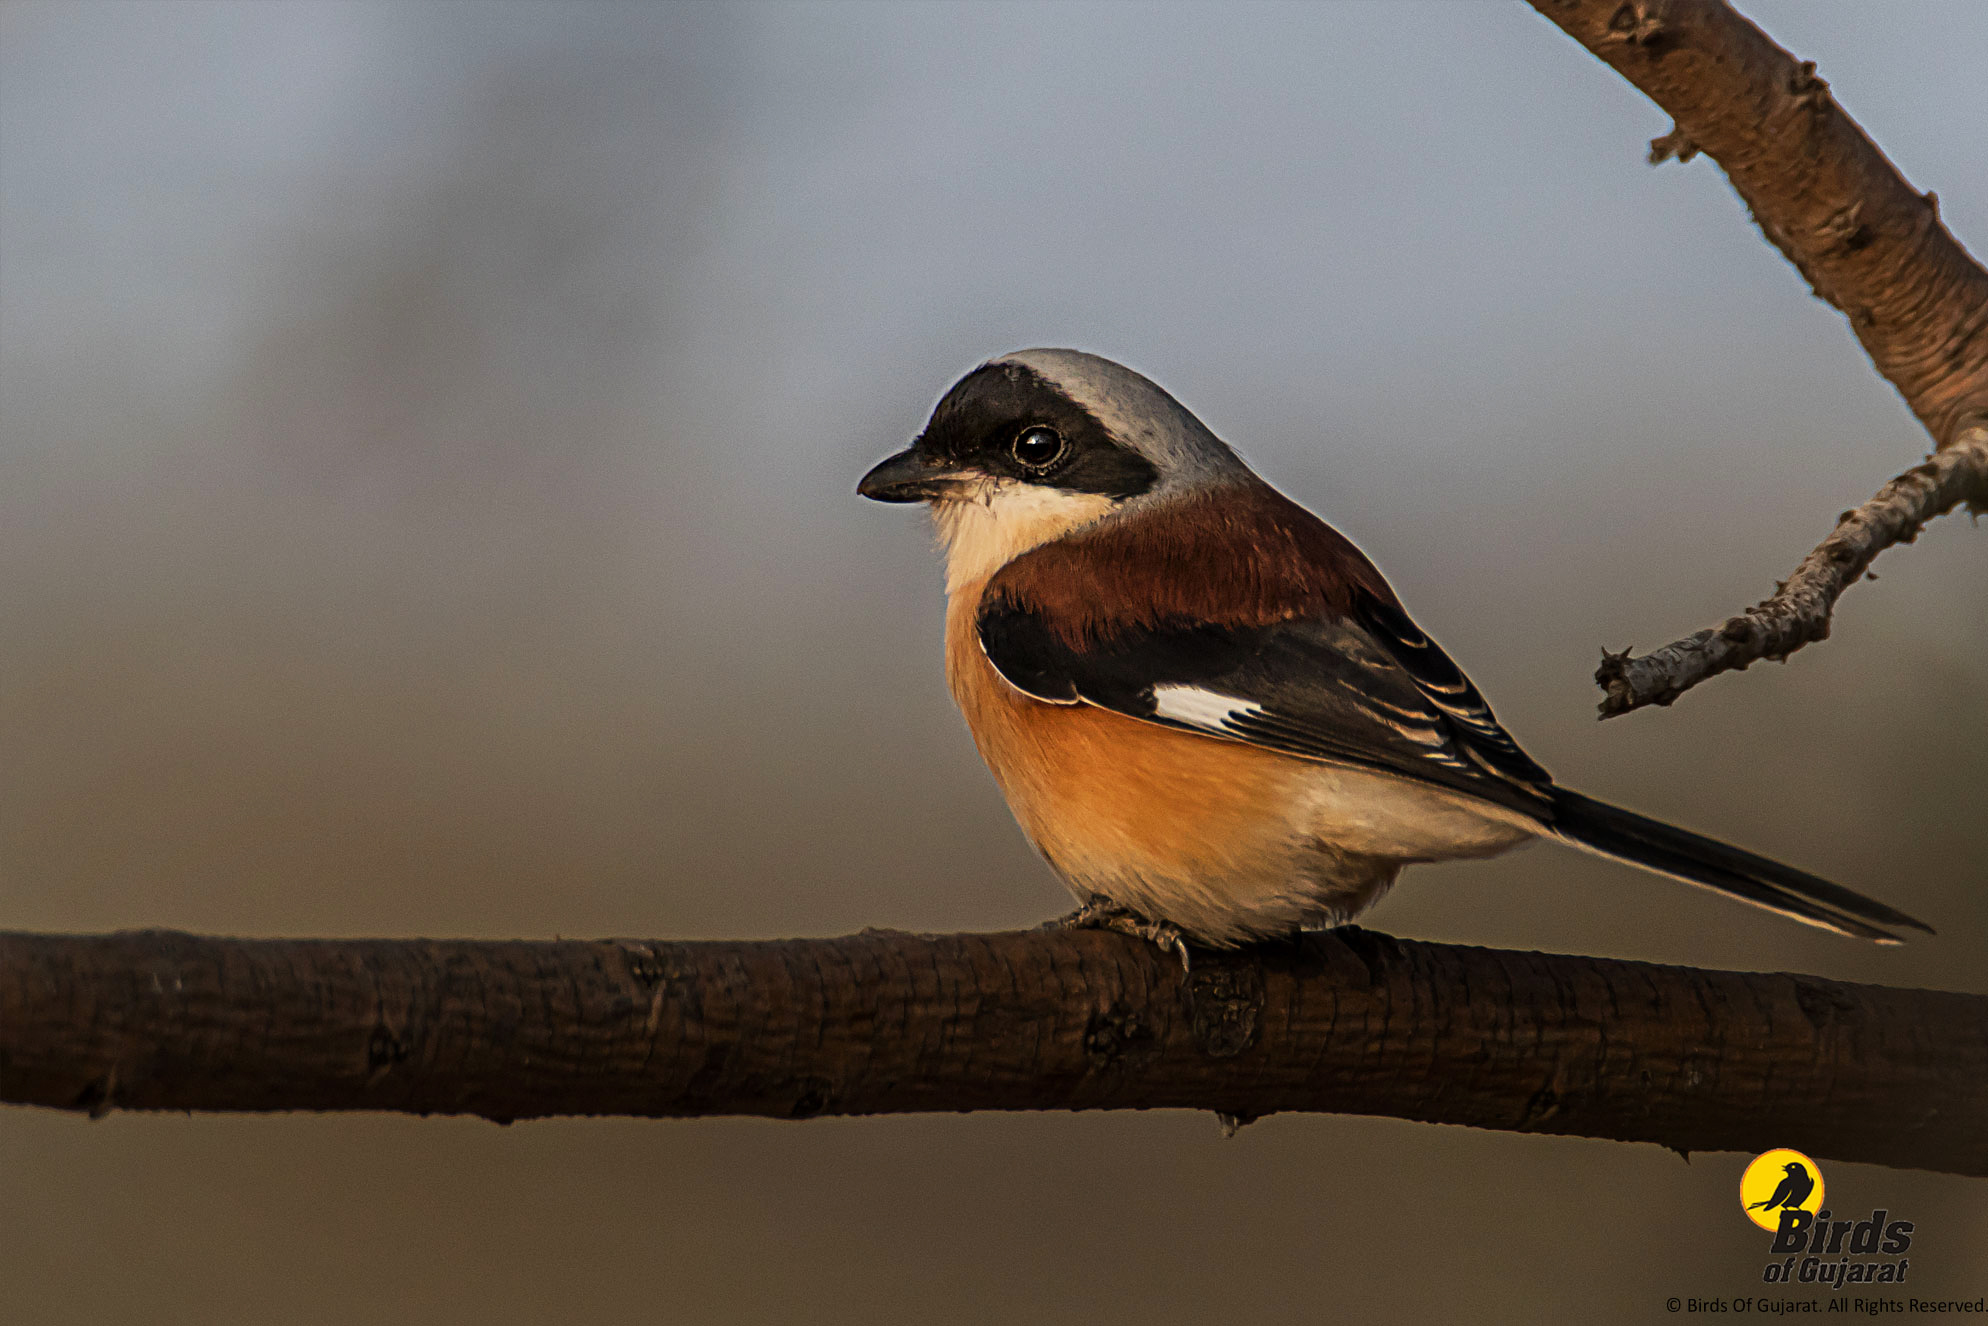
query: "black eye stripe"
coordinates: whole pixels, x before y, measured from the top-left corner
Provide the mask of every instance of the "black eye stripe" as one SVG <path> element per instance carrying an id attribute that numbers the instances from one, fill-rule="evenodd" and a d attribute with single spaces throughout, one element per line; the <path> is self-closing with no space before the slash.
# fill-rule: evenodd
<path id="1" fill-rule="evenodd" d="M 1158 477 L 1153 464 L 1112 437 L 1095 415 L 1024 365 L 1003 362 L 982 366 L 956 384 L 939 404 L 916 444 L 917 451 L 937 462 L 1071 492 L 1096 493 L 1121 499 L 1151 490 Z M 1022 438 L 1040 429 L 1056 439 L 1055 449 Z"/>

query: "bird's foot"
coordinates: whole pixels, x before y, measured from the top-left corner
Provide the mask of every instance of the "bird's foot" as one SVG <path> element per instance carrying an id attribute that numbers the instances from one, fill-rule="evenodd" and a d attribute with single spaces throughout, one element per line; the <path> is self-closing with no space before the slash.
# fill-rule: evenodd
<path id="1" fill-rule="evenodd" d="M 1041 925 L 1041 929 L 1074 929 L 1111 928 L 1113 921 L 1118 918 L 1134 916 L 1129 910 L 1101 895 L 1091 895 L 1078 909 Z"/>
<path id="2" fill-rule="evenodd" d="M 1050 923 L 1050 927 L 1070 929 L 1108 929 L 1140 938 L 1179 958 L 1184 973 L 1192 970 L 1186 938 L 1178 927 L 1163 921 L 1151 921 L 1104 897 L 1094 895 L 1077 910 Z"/>

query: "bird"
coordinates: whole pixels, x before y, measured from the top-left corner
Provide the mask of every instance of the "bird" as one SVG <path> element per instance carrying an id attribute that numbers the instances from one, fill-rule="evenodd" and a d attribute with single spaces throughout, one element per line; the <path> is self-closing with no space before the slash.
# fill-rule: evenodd
<path id="1" fill-rule="evenodd" d="M 911 445 L 873 466 L 857 485 L 864 498 L 928 506 L 945 556 L 945 670 L 950 691 L 1020 827 L 1080 904 L 1063 922 L 1137 933 L 1188 960 L 1188 944 L 1219 950 L 1346 924 L 1373 905 L 1409 864 L 1492 856 L 1537 839 L 1554 839 L 1846 935 L 1895 944 L 1897 928 L 1931 929 L 1896 909 L 1807 872 L 1569 790 L 1522 750 L 1469 678 L 1413 620 L 1375 564 L 1342 534 L 1271 486 L 1173 396 L 1137 371 L 1084 351 L 1040 347 L 978 365 L 946 392 Z"/>
<path id="2" fill-rule="evenodd" d="M 1800 1208 L 1814 1188 L 1815 1182 L 1804 1166 L 1797 1162 L 1790 1162 L 1784 1165 L 1785 1176 L 1766 1200 L 1748 1205 L 1749 1210 L 1785 1208 L 1792 1210 Z"/>

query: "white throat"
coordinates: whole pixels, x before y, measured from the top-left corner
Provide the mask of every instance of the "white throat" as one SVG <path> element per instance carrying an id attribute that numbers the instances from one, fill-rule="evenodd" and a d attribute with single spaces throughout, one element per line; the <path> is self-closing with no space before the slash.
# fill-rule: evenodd
<path id="1" fill-rule="evenodd" d="M 947 591 L 950 595 L 985 580 L 1021 553 L 1093 523 L 1116 509 L 1118 503 L 1102 495 L 1068 492 L 1006 479 L 986 478 L 953 497 L 931 503 L 932 518 L 946 553 Z"/>

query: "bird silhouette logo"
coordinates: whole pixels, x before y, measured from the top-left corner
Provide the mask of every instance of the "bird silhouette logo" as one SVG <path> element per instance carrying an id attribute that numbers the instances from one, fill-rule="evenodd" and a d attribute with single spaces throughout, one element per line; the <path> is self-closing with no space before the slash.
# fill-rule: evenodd
<path id="1" fill-rule="evenodd" d="M 1786 1177 L 1782 1179 L 1768 1199 L 1749 1205 L 1748 1209 L 1759 1209 L 1769 1211 L 1784 1207 L 1798 1210 L 1815 1186 L 1815 1181 L 1801 1162 L 1787 1162 L 1784 1166 Z"/>
<path id="2" fill-rule="evenodd" d="M 1807 1155 L 1781 1147 L 1758 1155 L 1747 1167 L 1741 1179 L 1740 1194 L 1742 1209 L 1753 1223 L 1771 1232 L 1777 1228 L 1783 1211 L 1804 1210 L 1812 1215 L 1823 1205 L 1824 1189 L 1820 1168 Z"/>

